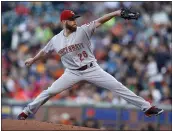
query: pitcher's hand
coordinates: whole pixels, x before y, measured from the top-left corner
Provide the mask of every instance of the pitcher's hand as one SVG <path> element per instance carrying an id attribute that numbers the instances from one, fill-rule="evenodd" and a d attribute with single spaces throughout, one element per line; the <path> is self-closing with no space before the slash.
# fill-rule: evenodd
<path id="1" fill-rule="evenodd" d="M 28 67 L 30 67 L 34 62 L 33 58 L 30 58 L 25 61 L 25 65 Z"/>

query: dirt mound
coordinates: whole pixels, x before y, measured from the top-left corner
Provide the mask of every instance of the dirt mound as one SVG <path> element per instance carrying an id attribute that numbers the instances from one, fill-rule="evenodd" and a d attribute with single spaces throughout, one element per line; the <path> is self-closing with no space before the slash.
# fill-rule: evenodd
<path id="1" fill-rule="evenodd" d="M 69 125 L 56 124 L 44 122 L 41 122 L 33 120 L 15 120 L 5 119 L 3 120 L 2 121 L 2 130 L 14 130 L 12 131 L 17 130 L 17 131 L 20 130 L 48 130 L 46 131 L 51 130 L 79 130 L 77 131 L 84 130 L 96 130 L 98 129 L 93 129 L 84 127 L 80 127 Z"/>

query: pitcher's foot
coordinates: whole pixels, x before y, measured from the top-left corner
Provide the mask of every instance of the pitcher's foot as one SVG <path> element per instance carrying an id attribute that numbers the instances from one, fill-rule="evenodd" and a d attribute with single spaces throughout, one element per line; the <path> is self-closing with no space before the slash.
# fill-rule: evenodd
<path id="1" fill-rule="evenodd" d="M 164 110 L 156 107 L 154 106 L 152 106 L 152 107 L 148 109 L 145 113 L 145 115 L 148 117 L 152 117 L 150 116 L 157 115 L 155 116 L 159 115 L 164 112 Z"/>
<path id="2" fill-rule="evenodd" d="M 25 113 L 23 112 L 19 114 L 17 118 L 19 120 L 23 120 L 27 119 L 28 115 Z"/>

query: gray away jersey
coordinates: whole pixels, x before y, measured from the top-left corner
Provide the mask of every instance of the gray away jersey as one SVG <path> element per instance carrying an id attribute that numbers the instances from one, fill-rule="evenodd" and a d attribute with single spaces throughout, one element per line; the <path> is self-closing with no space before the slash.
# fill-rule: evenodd
<path id="1" fill-rule="evenodd" d="M 93 61 L 97 61 L 94 56 L 93 51 L 93 50 L 91 47 L 91 43 L 90 39 L 92 35 L 95 30 L 95 21 L 94 21 L 87 24 L 85 24 L 80 27 L 79 28 L 78 26 L 76 31 L 72 33 L 67 37 L 64 36 L 64 30 L 63 30 L 58 34 L 54 36 L 42 50 L 47 53 L 52 51 L 54 50 L 61 56 L 61 60 L 65 68 L 72 69 L 77 69 Z"/>

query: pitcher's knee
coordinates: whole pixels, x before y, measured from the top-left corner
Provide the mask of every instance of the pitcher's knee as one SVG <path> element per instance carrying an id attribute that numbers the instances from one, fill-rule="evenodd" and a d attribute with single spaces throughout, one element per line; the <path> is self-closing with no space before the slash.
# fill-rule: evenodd
<path id="1" fill-rule="evenodd" d="M 48 88 L 46 91 L 50 96 L 52 96 L 56 95 L 57 89 L 56 85 L 54 83 L 49 87 Z"/>
<path id="2" fill-rule="evenodd" d="M 53 96 L 57 94 L 51 91 L 48 91 L 48 94 L 51 96 Z"/>
<path id="3" fill-rule="evenodd" d="M 121 82 L 117 81 L 116 84 L 116 86 L 120 87 L 124 86 Z"/>
<path id="4" fill-rule="evenodd" d="M 45 90 L 45 91 L 49 96 L 53 96 L 57 94 L 53 93 L 55 92 L 49 89 Z"/>
<path id="5" fill-rule="evenodd" d="M 55 88 L 57 89 L 52 88 L 52 85 L 51 87 L 47 89 L 48 94 L 51 96 L 53 96 L 63 91 L 65 89 L 59 88 Z"/>

